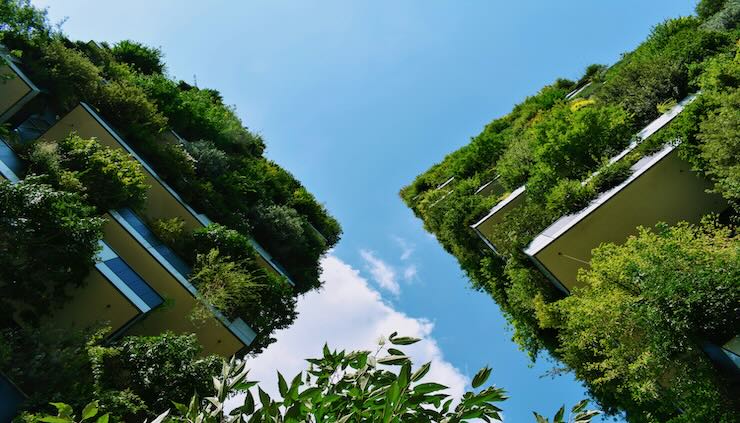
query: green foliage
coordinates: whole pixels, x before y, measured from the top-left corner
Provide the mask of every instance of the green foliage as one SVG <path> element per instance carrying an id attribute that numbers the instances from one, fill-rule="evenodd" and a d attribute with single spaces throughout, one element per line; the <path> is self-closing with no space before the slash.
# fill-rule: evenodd
<path id="1" fill-rule="evenodd" d="M 201 348 L 195 335 L 176 335 L 168 332 L 158 336 L 148 337 L 127 337 L 110 347 L 102 346 L 89 347 L 89 353 L 95 389 L 101 402 L 102 408 L 123 421 L 142 420 L 147 414 L 170 407 L 173 401 L 184 402 L 194 393 L 205 393 L 209 390 L 211 377 L 218 374 L 221 367 L 221 359 L 214 355 L 202 357 Z M 132 408 L 130 404 L 138 404 L 138 408 Z"/>
<path id="2" fill-rule="evenodd" d="M 116 61 L 121 63 L 125 63 L 130 65 L 139 72 L 146 75 L 157 74 L 163 74 L 165 66 L 162 60 L 162 53 L 160 49 L 149 47 L 137 42 L 129 40 L 123 40 L 112 47 L 111 52 Z"/>
<path id="3" fill-rule="evenodd" d="M 585 410 L 585 408 L 588 404 L 588 400 L 583 400 L 571 408 L 571 413 L 567 418 L 565 415 L 565 406 L 561 407 L 556 413 L 553 418 L 552 423 L 587 423 L 591 421 L 594 416 L 600 414 L 600 412 L 593 410 Z M 535 412 L 533 412 L 537 423 L 550 423 L 550 420 Z"/>
<path id="4" fill-rule="evenodd" d="M 55 402 L 57 403 L 49 403 L 57 409 L 57 416 L 43 416 L 41 417 L 29 415 L 23 416 L 22 421 L 30 423 L 42 422 L 49 423 L 81 423 L 85 421 L 99 423 L 108 423 L 110 417 L 109 413 L 103 414 L 99 413 L 99 405 L 98 401 L 94 401 L 87 404 L 81 411 L 79 415 L 79 420 L 72 407 L 65 403 Z"/>
<path id="5" fill-rule="evenodd" d="M 47 34 L 51 31 L 46 11 L 38 9 L 32 6 L 30 0 L 5 0 L 0 3 L 0 42 L 7 36 L 30 38 L 38 33 Z"/>
<path id="6" fill-rule="evenodd" d="M 690 89 L 691 69 L 708 57 L 727 50 L 735 40 L 729 33 L 700 30 L 698 20 L 694 18 L 680 18 L 667 21 L 655 27 L 647 41 L 633 52 L 628 54 L 606 73 L 604 86 L 596 95 L 607 103 L 618 104 L 634 116 L 636 124 L 643 125 L 656 117 L 658 112 L 657 105 L 666 101 L 679 100 L 686 96 Z"/>
<path id="7" fill-rule="evenodd" d="M 727 2 L 727 0 L 700 0 L 697 4 L 695 9 L 698 17 L 701 19 L 705 20 L 721 10 Z"/>
<path id="8" fill-rule="evenodd" d="M 30 396 L 23 404 L 24 410 L 38 410 L 46 408 L 49 402 L 65 401 L 70 403 L 75 407 L 81 407 L 93 397 L 93 383 L 91 370 L 86 350 L 86 344 L 92 335 L 91 331 L 73 330 L 58 328 L 48 323 L 36 328 L 12 329 L 7 327 L 0 331 L 0 344 L 6 345 L 8 357 L 7 364 L 3 365 L 0 370 Z"/>
<path id="9" fill-rule="evenodd" d="M 552 109 L 544 118 L 532 125 L 534 169 L 527 185 L 529 193 L 545 193 L 557 178 L 583 178 L 604 158 L 615 155 L 627 145 L 631 137 L 631 121 L 627 114 L 619 107 L 611 106 L 597 106 L 583 107 L 576 109 L 563 105 Z"/>
<path id="10" fill-rule="evenodd" d="M 740 88 L 735 88 L 732 92 L 722 95 L 718 100 L 723 105 L 708 113 L 707 117 L 702 121 L 698 138 L 701 142 L 701 158 L 707 163 L 706 172 L 715 182 L 715 190 L 720 193 L 734 204 L 736 209 L 740 209 Z"/>
<path id="11" fill-rule="evenodd" d="M 327 246 L 323 236 L 316 231 L 305 218 L 298 214 L 296 210 L 287 206 L 273 205 L 269 206 L 256 208 L 252 217 L 255 238 L 281 263 L 289 268 L 306 270 L 293 276 L 297 284 L 296 288 L 300 293 L 319 287 L 318 276 L 319 269 L 309 265 L 324 252 Z"/>
<path id="12" fill-rule="evenodd" d="M 738 168 L 736 134 L 738 105 L 735 97 L 739 79 L 736 24 L 740 15 L 740 1 L 728 0 L 719 4 L 699 6 L 714 8 L 698 17 L 671 19 L 655 27 L 646 41 L 611 67 L 590 66 L 575 86 L 592 83 L 575 98 L 566 100 L 568 81 L 558 81 L 513 108 L 508 115 L 493 120 L 471 143 L 451 153 L 400 191 L 401 197 L 448 252 L 454 254 L 475 288 L 487 291 L 499 305 L 513 330 L 514 341 L 533 358 L 546 347 L 556 358 L 563 356 L 557 315 L 550 306 L 563 297 L 522 252 L 533 238 L 561 216 L 584 208 L 594 197 L 628 179 L 635 161 L 662 148 L 668 142 L 681 141 L 680 152 L 697 171 L 714 179 L 715 190 L 737 205 Z M 497 256 L 468 228 L 483 217 L 504 197 L 476 195 L 477 187 L 497 177 L 508 192 L 526 184 L 525 199 L 492 228 L 486 228 L 487 236 L 497 248 Z M 578 376 L 591 387 L 591 392 L 611 414 L 625 408 L 645 410 L 651 400 L 657 409 L 670 402 L 664 398 L 655 399 L 646 394 L 642 406 L 618 384 L 593 385 L 599 375 L 579 368 Z M 610 164 L 607 159 L 627 146 L 636 131 L 692 91 L 702 92 L 677 118 L 618 161 Z M 696 372 L 692 393 L 696 399 L 703 395 L 708 405 L 716 399 L 715 371 L 706 366 L 707 372 Z M 582 336 L 585 344 L 593 340 L 586 326 L 573 329 L 574 336 Z M 455 183 L 437 190 L 438 186 L 453 176 Z M 487 150 L 473 145 L 481 139 L 487 140 Z M 615 341 L 604 346 L 605 350 L 618 347 Z"/>
<path id="13" fill-rule="evenodd" d="M 217 224 L 212 224 L 207 227 L 192 234 L 190 238 L 185 240 L 185 249 L 196 254 L 206 255 L 212 250 L 218 250 L 221 256 L 229 257 L 248 273 L 257 283 L 250 287 L 254 300 L 239 304 L 239 308 L 234 311 L 235 315 L 242 317 L 256 333 L 257 337 L 250 346 L 250 353 L 257 353 L 276 340 L 270 336 L 275 330 L 286 328 L 291 325 L 296 317 L 296 299 L 293 293 L 293 288 L 288 282 L 268 271 L 258 263 L 257 255 L 248 238 L 236 231 Z"/>
<path id="14" fill-rule="evenodd" d="M 482 369 L 472 378 L 473 391 L 466 392 L 461 398 L 453 398 L 444 392 L 448 387 L 428 380 L 431 362 L 414 369 L 410 358 L 400 348 L 419 342 L 417 338 L 398 336 L 395 332 L 386 339 L 382 338 L 376 351 L 333 351 L 324 345 L 322 357 L 307 359 L 310 368 L 289 380 L 277 373 L 279 397 L 273 398 L 254 382 L 246 380 L 249 372 L 243 360 L 193 361 L 192 347 L 184 336 L 175 339 L 159 338 L 128 338 L 116 351 L 98 347 L 95 356 L 108 361 L 107 368 L 123 378 L 118 383 L 131 380 L 135 387 L 140 378 L 146 381 L 146 387 L 137 386 L 137 391 L 146 392 L 156 385 L 159 396 L 151 398 L 148 406 L 167 410 L 154 419 L 152 423 L 172 422 L 209 423 L 326 421 L 331 422 L 457 422 L 502 420 L 501 409 L 495 404 L 507 399 L 503 389 L 492 386 L 483 388 L 492 373 L 489 367 Z M 81 421 L 98 418 L 97 422 L 141 420 L 141 416 L 130 414 L 101 414 L 107 410 L 104 401 L 94 400 L 85 406 L 80 415 Z M 44 422 L 75 423 L 74 407 L 63 403 L 51 403 L 58 415 L 24 414 L 21 420 L 25 422 Z M 574 423 L 587 423 L 600 412 L 585 410 L 588 401 L 584 400 L 572 408 Z M 167 387 L 172 387 L 179 395 L 185 385 L 195 390 L 187 406 Z M 230 410 L 227 401 L 239 395 L 243 397 L 243 403 Z M 200 394 L 212 384 L 212 395 L 204 398 Z M 564 408 L 556 413 L 556 422 L 563 422 Z M 192 372 L 187 370 L 204 361 L 208 364 Z M 135 368 L 127 374 L 127 369 L 134 364 Z M 162 341 L 170 341 L 164 347 Z"/>
<path id="15" fill-rule="evenodd" d="M 201 320 L 211 315 L 210 306 L 214 307 L 232 320 L 235 316 L 236 311 L 255 301 L 257 296 L 255 291 L 258 286 L 257 275 L 246 270 L 243 264 L 233 260 L 227 256 L 219 256 L 219 249 L 212 249 L 206 254 L 198 254 L 190 280 L 198 290 L 198 294 L 201 306 L 193 310 L 193 318 Z"/>
<path id="16" fill-rule="evenodd" d="M 201 421 L 205 423 L 230 422 L 311 421 L 352 422 L 376 421 L 381 422 L 463 422 L 478 418 L 488 421 L 501 418 L 500 409 L 494 404 L 506 399 L 503 389 L 494 387 L 466 393 L 454 408 L 450 396 L 442 392 L 447 386 L 424 380 L 431 363 L 427 363 L 414 370 L 410 359 L 400 350 L 400 346 L 415 343 L 419 339 L 399 337 L 394 333 L 387 340 L 382 340 L 378 351 L 332 351 L 325 345 L 322 358 L 307 359 L 311 366 L 306 373 L 297 375 L 289 381 L 278 372 L 279 398 L 272 398 L 254 383 L 248 381 L 244 362 L 233 360 L 224 364 L 222 376 L 213 381 L 215 394 L 207 401 L 194 397 L 189 406 L 176 405 L 176 416 L 169 421 L 192 422 Z M 228 414 L 222 409 L 225 399 L 237 392 L 244 394 L 244 403 Z M 476 377 L 478 385 L 483 385 L 488 374 Z M 389 341 L 393 348 L 385 347 Z M 161 418 L 167 418 L 166 412 Z"/>
<path id="17" fill-rule="evenodd" d="M 59 188 L 80 191 L 89 202 L 102 211 L 124 207 L 136 207 L 142 205 L 149 187 L 141 164 L 122 150 L 110 148 L 102 145 L 95 139 L 82 139 L 74 133 L 65 138 L 56 142 L 46 141 L 37 141 L 28 153 L 31 173 L 47 175 L 50 183 Z"/>
<path id="18" fill-rule="evenodd" d="M 103 220 L 95 216 L 93 208 L 85 203 L 79 195 L 55 190 L 50 186 L 42 184 L 35 178 L 29 178 L 12 186 L 8 181 L 0 181 L 0 209 L 2 213 L 0 220 L 0 302 L 2 306 L 2 320 L 6 321 L 14 314 L 19 313 L 22 320 L 32 322 L 65 302 L 68 288 L 81 285 L 91 266 L 98 247 Z"/>
<path id="19" fill-rule="evenodd" d="M 214 178 L 223 174 L 229 170 L 229 162 L 227 154 L 215 146 L 212 142 L 206 141 L 199 141 L 186 144 L 186 149 L 196 162 L 196 168 L 199 175 L 210 178 Z"/>
<path id="20" fill-rule="evenodd" d="M 654 232 L 645 229 L 622 245 L 606 244 L 594 250 L 590 268 L 578 277 L 586 287 L 552 305 L 559 317 L 560 355 L 578 376 L 586 380 L 594 392 L 616 397 L 635 421 L 666 421 L 679 416 L 678 409 L 697 421 L 732 421 L 732 396 L 724 391 L 728 381 L 722 381 L 700 349 L 701 343 L 706 340 L 721 344 L 734 335 L 740 321 L 736 308 L 740 300 L 740 255 L 740 239 L 729 229 L 708 223 L 701 227 L 683 224 L 670 228 L 660 224 Z"/>

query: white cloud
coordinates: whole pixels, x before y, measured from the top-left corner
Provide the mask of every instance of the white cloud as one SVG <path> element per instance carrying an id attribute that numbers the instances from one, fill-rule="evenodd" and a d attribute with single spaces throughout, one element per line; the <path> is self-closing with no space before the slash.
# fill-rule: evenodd
<path id="1" fill-rule="evenodd" d="M 286 378 L 291 378 L 307 367 L 305 358 L 318 357 L 325 342 L 332 348 L 352 350 L 375 350 L 379 337 L 398 331 L 399 335 L 423 338 L 421 342 L 403 348 L 412 358 L 416 367 L 431 360 L 432 366 L 427 378 L 450 387 L 447 392 L 457 398 L 461 396 L 470 380 L 445 359 L 437 343 L 431 336 L 434 325 L 428 319 L 411 317 L 394 309 L 383 301 L 381 297 L 356 270 L 336 257 L 330 255 L 322 260 L 324 288 L 320 291 L 309 293 L 299 299 L 298 307 L 299 315 L 293 327 L 275 333 L 277 341 L 256 358 L 249 359 L 247 365 L 251 370 L 249 379 L 261 381 L 262 388 L 272 395 L 277 393 L 276 370 L 280 370 Z M 237 400 L 232 400 L 231 407 L 237 406 Z"/>
<path id="2" fill-rule="evenodd" d="M 415 246 L 404 239 L 398 236 L 394 236 L 392 237 L 399 246 L 402 252 L 400 256 L 400 260 L 408 260 L 415 251 Z"/>
<path id="3" fill-rule="evenodd" d="M 411 264 L 411 265 L 406 266 L 403 271 L 403 277 L 406 281 L 410 281 L 414 280 L 417 276 L 418 272 L 418 270 L 415 264 Z"/>
<path id="4" fill-rule="evenodd" d="M 400 295 L 400 286 L 397 280 L 394 268 L 376 256 L 374 252 L 363 249 L 360 251 L 360 255 L 366 263 L 367 268 L 373 278 L 380 286 L 382 288 L 387 290 L 396 296 Z"/>

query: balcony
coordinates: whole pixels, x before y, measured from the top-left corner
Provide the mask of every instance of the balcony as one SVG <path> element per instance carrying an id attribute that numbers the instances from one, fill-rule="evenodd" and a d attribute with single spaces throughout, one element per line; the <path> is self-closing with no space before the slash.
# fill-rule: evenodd
<path id="1" fill-rule="evenodd" d="M 187 230 L 193 230 L 205 226 L 202 217 L 186 204 L 177 193 L 164 182 L 156 173 L 89 105 L 82 103 L 48 129 L 40 138 L 52 141 L 62 139 L 74 131 L 82 138 L 95 138 L 102 144 L 111 148 L 122 149 L 139 161 L 143 167 L 147 178 L 146 183 L 150 186 L 144 211 L 145 216 L 149 220 L 165 219 L 177 217 L 183 221 Z"/>
<path id="2" fill-rule="evenodd" d="M 638 226 L 653 227 L 658 221 L 672 225 L 681 221 L 698 222 L 705 214 L 722 212 L 728 206 L 721 196 L 705 192 L 712 186 L 709 182 L 692 171 L 690 165 L 679 157 L 676 145 L 667 145 L 661 151 L 643 158 L 631 167 L 632 173 L 624 182 L 599 196 L 580 212 L 562 217 L 535 238 L 525 252 L 561 290 L 567 293 L 579 285 L 577 278 L 578 269 L 589 266 L 592 249 L 603 243 L 622 243 L 631 235 L 636 234 Z"/>
<path id="3" fill-rule="evenodd" d="M 524 203 L 526 196 L 526 190 L 525 186 L 521 186 L 512 192 L 493 207 L 490 212 L 471 227 L 476 233 L 485 243 L 490 248 L 498 254 L 500 254 L 496 246 L 497 241 L 494 239 L 493 232 L 496 225 L 500 224 L 509 213 Z"/>
<path id="4" fill-rule="evenodd" d="M 601 194 L 584 209 L 577 213 L 561 217 L 533 240 L 525 252 L 559 289 L 566 293 L 578 285 L 577 278 L 578 269 L 589 266 L 592 249 L 606 242 L 622 243 L 631 235 L 635 234 L 638 226 L 651 227 L 659 222 L 674 224 L 682 220 L 696 222 L 705 214 L 723 211 L 728 206 L 722 198 L 705 192 L 710 186 L 709 182 L 692 172 L 689 164 L 680 159 L 676 150 L 677 144 L 664 146 L 659 152 L 642 158 L 631 167 L 631 176 L 614 188 Z M 608 163 L 615 163 L 634 151 L 641 141 L 656 133 L 680 113 L 696 96 L 690 95 L 642 129 L 631 144 L 623 151 L 610 159 Z"/>
<path id="5" fill-rule="evenodd" d="M 40 138 L 50 140 L 62 139 L 74 132 L 84 138 L 95 138 L 104 145 L 113 148 L 122 149 L 142 164 L 147 178 L 147 183 L 150 187 L 143 213 L 146 220 L 169 219 L 176 217 L 182 219 L 187 230 L 195 230 L 208 225 L 211 221 L 204 215 L 198 213 L 185 203 L 177 193 L 165 183 L 147 163 L 139 156 L 133 150 L 117 133 L 114 129 L 103 120 L 92 107 L 84 103 L 81 104 L 49 128 Z M 258 259 L 263 266 L 269 271 L 284 277 L 293 284 L 283 267 L 273 259 L 255 240 L 251 241 L 260 255 Z M 185 143 L 187 142 L 173 131 L 167 131 L 162 138 L 164 142 Z"/>
<path id="6" fill-rule="evenodd" d="M 100 241 L 101 249 L 97 257 L 97 262 L 81 287 L 72 289 L 69 293 L 71 300 L 67 303 L 50 318 L 57 322 L 63 322 L 71 327 L 86 328 L 102 322 L 110 326 L 113 331 L 113 336 L 119 335 L 129 326 L 163 303 L 163 299 L 122 259 L 104 242 Z"/>
<path id="7" fill-rule="evenodd" d="M 499 196 L 503 195 L 506 191 L 500 180 L 500 176 L 496 175 L 494 178 L 480 186 L 474 194 L 482 197 Z"/>
<path id="8" fill-rule="evenodd" d="M 110 211 L 110 218 L 105 227 L 105 239 L 116 252 L 162 296 L 167 299 L 167 306 L 160 309 L 133 325 L 126 333 L 137 335 L 153 335 L 168 331 L 179 333 L 195 333 L 204 349 L 204 353 L 213 353 L 228 356 L 235 354 L 250 344 L 257 336 L 241 318 L 230 321 L 217 310 L 212 309 L 213 317 L 198 325 L 190 320 L 191 310 L 198 304 L 197 289 L 186 279 L 191 270 L 171 249 L 160 242 L 137 214 L 127 208 L 116 211 Z"/>
<path id="9" fill-rule="evenodd" d="M 4 123 L 41 92 L 13 61 L 10 56 L 0 53 L 0 123 Z"/>
<path id="10" fill-rule="evenodd" d="M 1 177 L 13 183 L 19 182 L 19 175 L 23 174 L 24 165 L 9 145 L 4 140 L 0 139 L 0 177 Z"/>

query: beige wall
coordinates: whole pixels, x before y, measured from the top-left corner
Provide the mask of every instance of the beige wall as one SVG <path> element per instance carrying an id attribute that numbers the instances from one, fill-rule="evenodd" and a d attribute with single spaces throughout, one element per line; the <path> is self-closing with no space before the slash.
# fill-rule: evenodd
<path id="1" fill-rule="evenodd" d="M 227 357 L 233 355 L 245 345 L 214 317 L 210 317 L 204 322 L 197 324 L 191 321 L 190 314 L 197 301 L 186 288 L 173 276 L 117 222 L 110 219 L 105 226 L 105 242 L 135 271 L 165 300 L 165 304 L 156 309 L 132 326 L 126 333 L 134 335 L 156 335 L 168 330 L 177 333 L 195 333 L 204 349 L 204 353 L 215 353 Z"/>
<path id="2" fill-rule="evenodd" d="M 139 310 L 103 275 L 94 267 L 81 287 L 70 290 L 69 294 L 72 299 L 61 309 L 54 312 L 51 318 L 58 325 L 68 327 L 85 328 L 90 327 L 98 323 L 103 323 L 111 326 L 114 333 L 139 314 Z"/>
<path id="3" fill-rule="evenodd" d="M 623 243 L 629 235 L 636 234 L 638 226 L 652 227 L 658 222 L 664 222 L 672 225 L 680 221 L 698 222 L 703 215 L 713 212 L 721 212 L 727 207 L 726 203 L 720 196 L 704 192 L 711 186 L 708 182 L 690 170 L 689 164 L 679 158 L 677 150 L 673 151 L 639 177 L 538 253 L 535 257 L 569 290 L 578 285 L 577 280 L 578 269 L 588 265 L 579 261 L 590 262 L 592 249 L 606 242 Z"/>
<path id="4" fill-rule="evenodd" d="M 102 127 L 82 106 L 78 106 L 53 126 L 41 138 L 51 141 L 63 139 L 75 131 L 81 138 L 97 138 L 102 144 L 112 148 L 124 149 L 112 135 Z M 146 183 L 151 187 L 148 191 L 144 214 L 149 220 L 164 219 L 177 217 L 183 220 L 187 229 L 192 230 L 202 227 L 199 221 L 174 197 L 168 192 L 152 174 L 145 170 L 147 178 Z"/>
<path id="5" fill-rule="evenodd" d="M 12 107 L 27 94 L 32 90 L 11 68 L 2 62 L 2 59 L 0 59 L 0 82 L 0 116 Z M 11 76 L 11 79 L 5 80 L 6 76 Z"/>

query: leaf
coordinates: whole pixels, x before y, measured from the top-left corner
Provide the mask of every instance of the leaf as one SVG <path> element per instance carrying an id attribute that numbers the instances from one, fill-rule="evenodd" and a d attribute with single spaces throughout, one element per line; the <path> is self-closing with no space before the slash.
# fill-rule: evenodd
<path id="1" fill-rule="evenodd" d="M 170 411 L 169 409 L 163 413 L 161 414 L 150 423 L 162 423 L 168 415 Z"/>
<path id="2" fill-rule="evenodd" d="M 264 391 L 259 387 L 258 388 L 258 394 L 262 407 L 268 407 L 271 402 L 270 396 Z"/>
<path id="3" fill-rule="evenodd" d="M 578 413 L 584 410 L 587 405 L 589 401 L 588 399 L 585 399 L 581 401 L 572 408 L 572 412 L 574 413 Z"/>
<path id="4" fill-rule="evenodd" d="M 409 361 L 403 364 L 401 369 L 399 373 L 397 381 L 399 386 L 402 390 L 405 390 L 409 383 L 411 375 L 411 365 Z"/>
<path id="5" fill-rule="evenodd" d="M 547 419 L 535 412 L 533 412 L 534 415 L 537 422 L 538 423 L 549 423 Z"/>
<path id="6" fill-rule="evenodd" d="M 565 406 L 562 406 L 555 415 L 553 419 L 553 423 L 562 423 L 565 410 Z"/>
<path id="7" fill-rule="evenodd" d="M 491 368 L 487 366 L 482 369 L 478 371 L 478 372 L 474 377 L 472 381 L 472 387 L 477 388 L 484 384 L 490 376 L 491 372 Z"/>
<path id="8" fill-rule="evenodd" d="M 92 402 L 88 403 L 84 408 L 82 412 L 82 421 L 84 421 L 93 417 L 98 413 L 98 404 L 97 400 Z"/>
<path id="9" fill-rule="evenodd" d="M 410 381 L 415 382 L 421 379 L 427 374 L 430 369 L 431 365 L 431 362 L 428 362 L 424 364 L 416 371 L 413 374 Z"/>
<path id="10" fill-rule="evenodd" d="M 108 413 L 107 413 L 98 417 L 98 418 L 96 421 L 96 423 L 108 423 L 110 414 Z"/>
<path id="11" fill-rule="evenodd" d="M 310 387 L 305 390 L 299 394 L 298 399 L 300 400 L 304 400 L 309 398 L 313 398 L 321 393 L 321 388 L 315 387 Z"/>
<path id="12" fill-rule="evenodd" d="M 442 390 L 449 388 L 447 386 L 431 382 L 433 383 L 425 383 L 414 386 L 414 392 L 420 394 L 425 394 Z"/>
<path id="13" fill-rule="evenodd" d="M 74 423 L 74 421 L 67 417 L 50 416 L 46 416 L 39 419 L 40 422 L 53 423 Z"/>
<path id="14" fill-rule="evenodd" d="M 418 342 L 422 339 L 410 337 L 400 337 L 396 338 L 390 339 L 391 343 L 395 345 L 410 345 Z"/>
<path id="15" fill-rule="evenodd" d="M 406 363 L 411 359 L 407 356 L 403 356 L 393 355 L 391 356 L 384 357 L 377 359 L 377 364 L 394 365 L 400 365 Z"/>
<path id="16" fill-rule="evenodd" d="M 52 405 L 57 408 L 58 413 L 58 417 L 71 417 L 73 413 L 73 410 L 71 406 L 67 404 L 59 402 L 55 402 L 57 403 L 49 403 Z"/>
<path id="17" fill-rule="evenodd" d="M 388 353 L 392 355 L 400 355 L 398 356 L 406 355 L 403 352 L 397 349 L 393 348 L 388 348 Z"/>
<path id="18" fill-rule="evenodd" d="M 575 416 L 575 423 L 587 423 L 591 422 L 592 418 L 596 416 L 597 415 L 601 414 L 601 412 L 597 410 L 587 410 L 589 411 L 582 412 Z"/>
<path id="19" fill-rule="evenodd" d="M 188 411 L 188 407 L 183 404 L 173 401 L 172 402 L 175 408 L 178 412 L 184 416 L 187 415 Z"/>
<path id="20" fill-rule="evenodd" d="M 288 390 L 288 386 L 286 381 L 282 374 L 278 371 L 277 373 L 278 377 L 278 387 L 280 395 L 284 398 L 286 397 Z"/>

